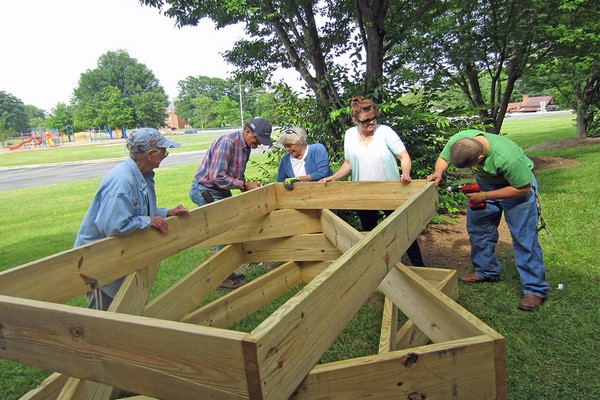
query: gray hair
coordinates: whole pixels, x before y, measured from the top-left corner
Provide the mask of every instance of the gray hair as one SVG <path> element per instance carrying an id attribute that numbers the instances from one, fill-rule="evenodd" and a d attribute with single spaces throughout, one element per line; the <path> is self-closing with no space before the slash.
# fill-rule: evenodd
<path id="1" fill-rule="evenodd" d="M 282 130 L 282 132 L 279 137 L 277 141 L 279 144 L 284 146 L 289 145 L 294 145 L 300 142 L 302 143 L 306 143 L 307 137 L 306 131 L 300 127 L 292 127 L 287 129 Z"/>

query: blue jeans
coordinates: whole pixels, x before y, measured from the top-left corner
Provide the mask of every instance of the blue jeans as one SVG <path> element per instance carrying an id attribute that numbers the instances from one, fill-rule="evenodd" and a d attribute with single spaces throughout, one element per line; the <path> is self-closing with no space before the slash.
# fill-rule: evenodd
<path id="1" fill-rule="evenodd" d="M 200 207 L 208 203 L 200 193 L 204 190 L 208 190 L 212 196 L 215 202 L 216 201 L 229 197 L 232 195 L 230 190 L 219 189 L 215 189 L 207 187 L 193 179 L 189 193 L 189 196 L 192 202 Z M 225 246 L 221 245 L 216 245 L 216 251 L 220 250 Z"/>
<path id="2" fill-rule="evenodd" d="M 231 191 L 223 189 L 216 189 L 204 186 L 204 185 L 199 183 L 194 179 L 192 182 L 191 187 L 189 192 L 189 196 L 192 202 L 197 205 L 200 206 L 207 204 L 203 197 L 200 193 L 204 190 L 208 190 L 214 199 L 214 201 L 218 201 L 231 196 Z"/>
<path id="3" fill-rule="evenodd" d="M 499 278 L 501 268 L 496 256 L 495 249 L 498 239 L 498 228 L 503 211 L 504 217 L 512 237 L 515 263 L 520 276 L 524 294 L 532 294 L 546 298 L 548 285 L 545 279 L 545 269 L 541 247 L 538 240 L 537 224 L 539 215 L 536 205 L 535 191 L 537 191 L 537 180 L 531 181 L 531 192 L 527 195 L 514 198 L 498 200 L 486 200 L 486 209 L 474 211 L 467 207 L 467 229 L 471 244 L 471 260 L 479 277 L 494 280 Z M 491 185 L 484 182 L 477 181 L 482 191 L 489 191 L 501 188 L 505 186 Z"/>

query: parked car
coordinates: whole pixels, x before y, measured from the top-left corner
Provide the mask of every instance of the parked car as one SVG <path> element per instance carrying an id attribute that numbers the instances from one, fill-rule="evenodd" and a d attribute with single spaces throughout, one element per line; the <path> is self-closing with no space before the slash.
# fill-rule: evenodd
<path id="1" fill-rule="evenodd" d="M 193 128 L 192 129 L 188 129 L 183 132 L 186 134 L 193 134 L 198 132 L 198 130 Z"/>

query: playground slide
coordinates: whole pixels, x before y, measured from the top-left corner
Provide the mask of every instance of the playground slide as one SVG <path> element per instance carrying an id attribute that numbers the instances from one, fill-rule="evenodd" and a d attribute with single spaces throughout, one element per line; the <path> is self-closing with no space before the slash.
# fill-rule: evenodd
<path id="1" fill-rule="evenodd" d="M 9 146 L 9 150 L 14 150 L 19 148 L 23 145 L 30 142 L 35 138 L 33 137 L 30 138 L 23 141 L 17 145 L 12 146 L 14 145 Z M 36 137 L 36 145 L 41 145 L 42 141 L 43 140 L 39 137 Z"/>

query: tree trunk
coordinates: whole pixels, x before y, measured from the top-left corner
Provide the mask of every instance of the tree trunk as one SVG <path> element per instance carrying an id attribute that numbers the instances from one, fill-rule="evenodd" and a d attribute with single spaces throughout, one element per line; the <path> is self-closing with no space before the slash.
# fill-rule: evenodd
<path id="1" fill-rule="evenodd" d="M 584 110 L 578 107 L 575 111 L 576 115 L 576 136 L 578 139 L 582 139 L 587 138 L 587 122 L 585 116 L 585 114 L 586 110 Z"/>

